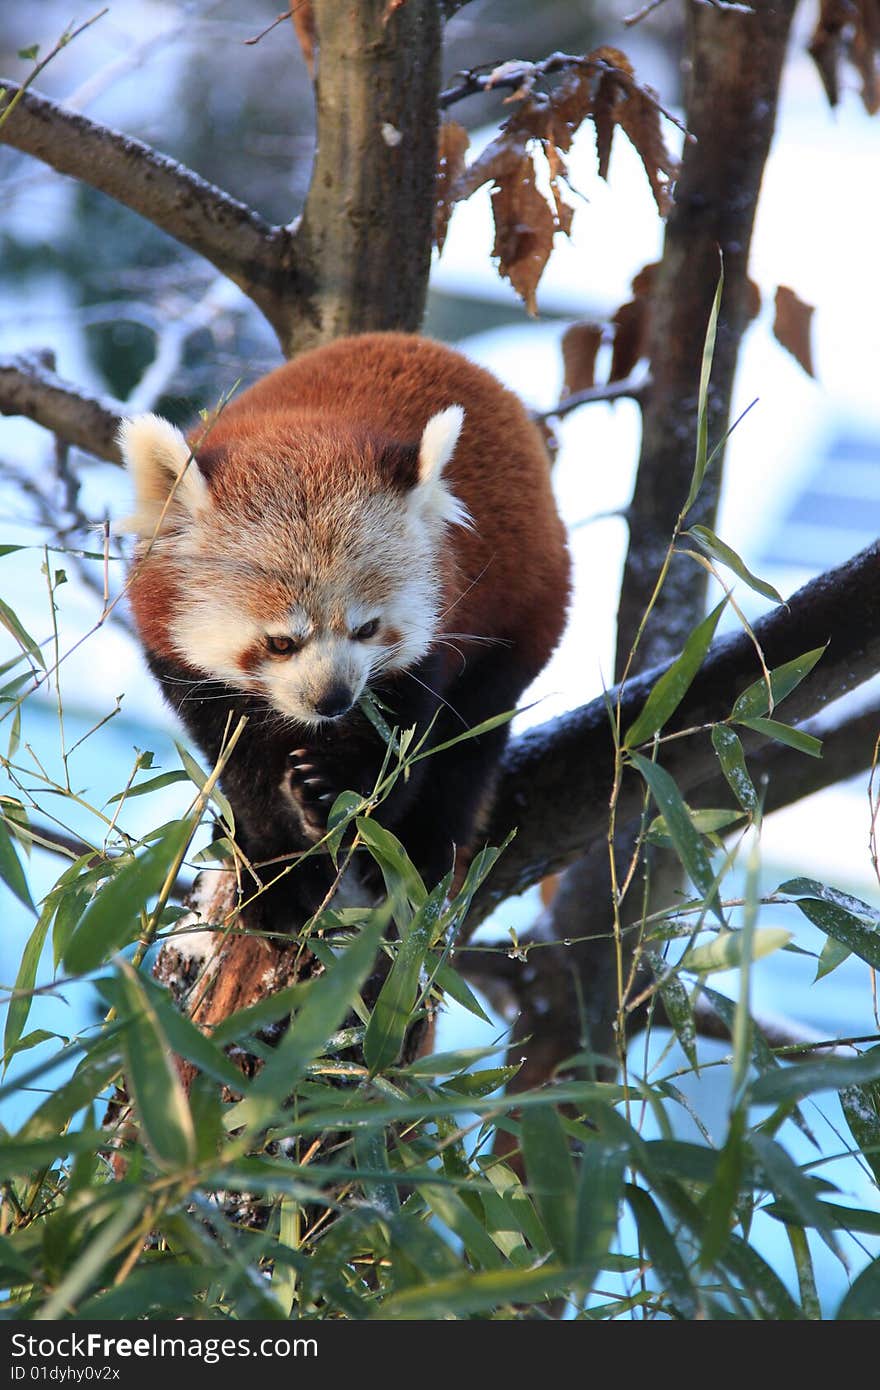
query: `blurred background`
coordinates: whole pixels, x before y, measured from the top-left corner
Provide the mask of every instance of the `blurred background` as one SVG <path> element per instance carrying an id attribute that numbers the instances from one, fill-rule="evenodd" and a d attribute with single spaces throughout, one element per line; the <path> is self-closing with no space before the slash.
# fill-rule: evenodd
<path id="1" fill-rule="evenodd" d="M 733 414 L 758 401 L 730 441 L 718 533 L 783 594 L 859 550 L 880 532 L 880 284 L 876 273 L 879 122 L 868 118 L 854 88 L 832 113 L 804 48 L 816 11 L 805 3 L 798 21 L 756 227 L 751 269 L 764 306 L 745 337 Z M 50 347 L 65 379 L 185 424 L 240 379 L 245 385 L 281 360 L 276 340 L 253 306 L 208 265 L 115 202 L 0 147 L 0 355 Z M 241 5 L 115 0 L 105 16 L 50 64 L 36 88 L 175 157 L 276 223 L 295 219 L 308 186 L 314 135 L 311 86 L 287 22 L 248 44 L 278 16 L 278 0 Z M 633 274 L 660 255 L 663 231 L 638 158 L 618 132 L 607 186 L 596 175 L 591 128 L 585 127 L 572 152 L 569 171 L 577 208 L 570 241 L 560 237 L 538 291 L 539 318 L 531 320 L 491 264 L 492 230 L 487 188 L 455 211 L 443 257 L 435 263 L 426 331 L 460 346 L 542 410 L 560 398 L 562 332 L 573 319 L 606 319 L 627 298 Z M 583 408 L 560 422 L 556 482 L 576 564 L 575 601 L 565 642 L 535 688 L 519 724 L 541 721 L 596 696 L 611 677 L 617 587 L 627 539 L 623 518 L 639 449 L 638 409 L 624 402 Z M 26 420 L 0 419 L 0 544 L 25 548 L 0 556 L 0 593 L 39 642 L 52 635 L 52 616 L 41 546 L 60 516 L 71 546 L 99 551 L 101 522 L 126 513 L 129 489 L 119 470 L 80 455 L 59 456 L 50 437 Z M 60 668 L 67 749 L 89 734 L 67 761 L 82 802 L 99 807 L 125 784 L 138 751 L 152 750 L 157 771 L 177 767 L 172 719 L 154 690 L 121 607 Z M 633 28 L 622 23 L 635 4 L 473 0 L 448 24 L 446 75 L 480 64 L 616 45 L 671 111 L 680 110 L 683 11 L 670 0 Z M 876 902 L 866 776 L 768 818 L 763 837 L 763 887 L 803 872 Z M 760 921 L 796 930 L 803 957 L 779 952 L 755 968 L 755 1007 L 759 1013 L 788 1015 L 820 1036 L 855 1036 L 877 1028 L 870 971 L 854 957 L 813 987 L 821 934 L 769 909 Z M 45 0 L 38 6 L 5 7 L 0 72 L 20 82 L 31 66 L 17 54 L 37 42 L 46 53 L 71 19 L 68 5 Z M 94 626 L 103 606 L 104 562 L 54 556 L 68 579 L 56 594 L 65 651 Z M 784 283 L 814 307 L 815 381 L 772 338 L 773 294 Z M 18 763 L 31 758 L 60 775 L 55 691 L 25 707 Z M 830 1162 L 841 1149 L 839 1109 L 826 1102 L 812 1108 L 824 1174 L 864 1200 L 866 1179 L 854 1161 Z M 32 918 L 1 886 L 0 983 L 11 986 Z M 93 1008 L 83 990 L 37 1004 L 29 1026 L 73 1034 Z M 135 835 L 182 811 L 187 789 L 176 786 L 126 806 L 125 827 Z M 506 113 L 501 93 L 474 97 L 454 107 L 477 151 Z M 723 1126 L 727 1096 L 723 1069 L 709 1070 L 705 1085 L 687 1080 L 709 1131 Z M 500 909 L 483 935 L 526 930 L 539 909 L 536 891 Z M 672 1074 L 682 1059 L 657 1029 L 644 1064 Z M 33 850 L 34 896 L 47 891 L 63 867 L 56 857 Z M 843 1288 L 846 1274 L 827 1251 L 815 1250 L 826 1297 Z M 64 804 L 64 825 L 94 837 L 94 816 L 84 808 L 78 824 Z M 451 1010 L 441 1046 L 461 1042 L 462 1020 Z M 787 1269 L 770 1221 L 755 1233 Z M 109 565 L 111 587 L 118 589 L 122 571 L 115 540 Z M 786 1139 L 800 1162 L 808 1140 L 794 1130 Z M 737 592 L 750 617 L 761 609 L 755 594 Z M 676 149 L 681 135 L 669 123 L 665 140 Z M 734 981 L 716 976 L 715 986 L 733 994 Z M 726 1049 L 704 1044 L 708 1060 Z M 853 1241 L 854 1268 L 865 1255 Z"/>

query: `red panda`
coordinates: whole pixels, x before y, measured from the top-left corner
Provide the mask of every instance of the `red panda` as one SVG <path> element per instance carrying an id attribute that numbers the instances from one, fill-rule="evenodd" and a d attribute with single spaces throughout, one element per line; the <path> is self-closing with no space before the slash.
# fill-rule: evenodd
<path id="1" fill-rule="evenodd" d="M 188 437 L 154 415 L 124 421 L 119 441 L 134 482 L 137 506 L 126 526 L 138 537 L 128 596 L 147 657 L 168 699 L 209 759 L 217 759 L 230 710 L 249 719 L 221 781 L 236 815 L 237 838 L 252 864 L 294 856 L 324 834 L 328 808 L 340 790 L 371 791 L 386 749 L 357 702 L 369 688 L 390 708 L 389 723 L 430 729 L 433 745 L 510 708 L 545 664 L 562 634 L 569 593 L 569 561 L 564 530 L 553 501 L 546 448 L 518 399 L 460 353 L 418 336 L 386 332 L 343 339 L 286 363 L 249 388 Z M 415 764 L 378 810 L 378 819 L 397 834 L 431 887 L 469 847 L 507 737 L 505 725 Z M 324 896 L 311 856 L 260 902 L 274 926 L 293 925 Z"/>

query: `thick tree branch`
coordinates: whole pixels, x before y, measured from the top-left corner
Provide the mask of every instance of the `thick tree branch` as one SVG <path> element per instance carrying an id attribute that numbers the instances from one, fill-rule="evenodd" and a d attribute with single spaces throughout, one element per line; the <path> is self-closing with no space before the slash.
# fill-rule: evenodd
<path id="1" fill-rule="evenodd" d="M 37 352 L 0 360 L 0 414 L 30 418 L 66 442 L 113 463 L 122 463 L 115 436 L 122 416 L 127 408 L 111 398 L 90 396 L 57 376 L 46 364 L 46 359 Z"/>
<path id="2" fill-rule="evenodd" d="M 91 120 L 31 91 L 25 91 L 0 130 L 0 140 L 114 198 L 214 264 L 258 305 L 281 337 L 285 319 L 281 281 L 295 276 L 290 229 L 271 225 L 245 206 L 179 163 L 160 154 L 142 142 Z M 5 80 L 2 85 L 13 98 L 20 88 Z"/>
<path id="3" fill-rule="evenodd" d="M 515 824 L 519 832 L 472 908 L 471 929 L 500 901 L 570 863 L 606 833 L 614 753 L 604 698 L 520 736 L 511 746 L 504 767 L 487 839 L 497 845 Z M 774 667 L 827 643 L 828 650 L 809 677 L 787 698 L 780 717 L 793 724 L 817 714 L 829 703 L 875 674 L 880 666 L 880 542 L 842 566 L 817 578 L 754 626 L 769 666 Z M 716 642 L 677 712 L 674 728 L 694 728 L 727 716 L 736 694 L 761 675 L 751 638 L 743 634 Z M 717 762 L 707 733 L 661 744 L 659 759 L 686 796 L 716 776 Z M 662 668 L 656 668 L 629 681 L 620 695 L 622 725 L 625 729 L 639 711 Z M 641 780 L 634 775 L 625 779 L 618 807 L 618 824 L 622 826 L 637 820 L 643 794 Z M 741 729 L 748 750 L 762 742 Z M 619 691 L 611 690 L 610 699 L 615 704 Z"/>

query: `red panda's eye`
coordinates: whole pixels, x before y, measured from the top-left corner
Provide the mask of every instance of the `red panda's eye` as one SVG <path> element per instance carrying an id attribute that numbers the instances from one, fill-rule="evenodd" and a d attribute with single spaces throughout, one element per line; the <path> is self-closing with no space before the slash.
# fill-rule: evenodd
<path id="1" fill-rule="evenodd" d="M 302 643 L 290 636 L 283 636 L 267 635 L 266 640 L 266 646 L 270 654 L 281 657 L 291 656 L 301 649 Z"/>
<path id="2" fill-rule="evenodd" d="M 379 619 L 375 618 L 363 624 L 354 631 L 352 635 L 355 640 L 362 641 L 367 640 L 375 636 L 379 628 Z"/>

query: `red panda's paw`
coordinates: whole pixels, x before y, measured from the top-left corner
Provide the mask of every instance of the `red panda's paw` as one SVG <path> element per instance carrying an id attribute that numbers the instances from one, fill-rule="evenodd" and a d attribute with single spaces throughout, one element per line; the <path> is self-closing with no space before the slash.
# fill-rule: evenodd
<path id="1" fill-rule="evenodd" d="M 324 835 L 329 810 L 338 793 L 333 784 L 326 760 L 316 756 L 313 750 L 301 748 L 289 753 L 289 765 L 283 786 L 285 790 L 295 803 L 307 833 L 316 840 Z"/>

